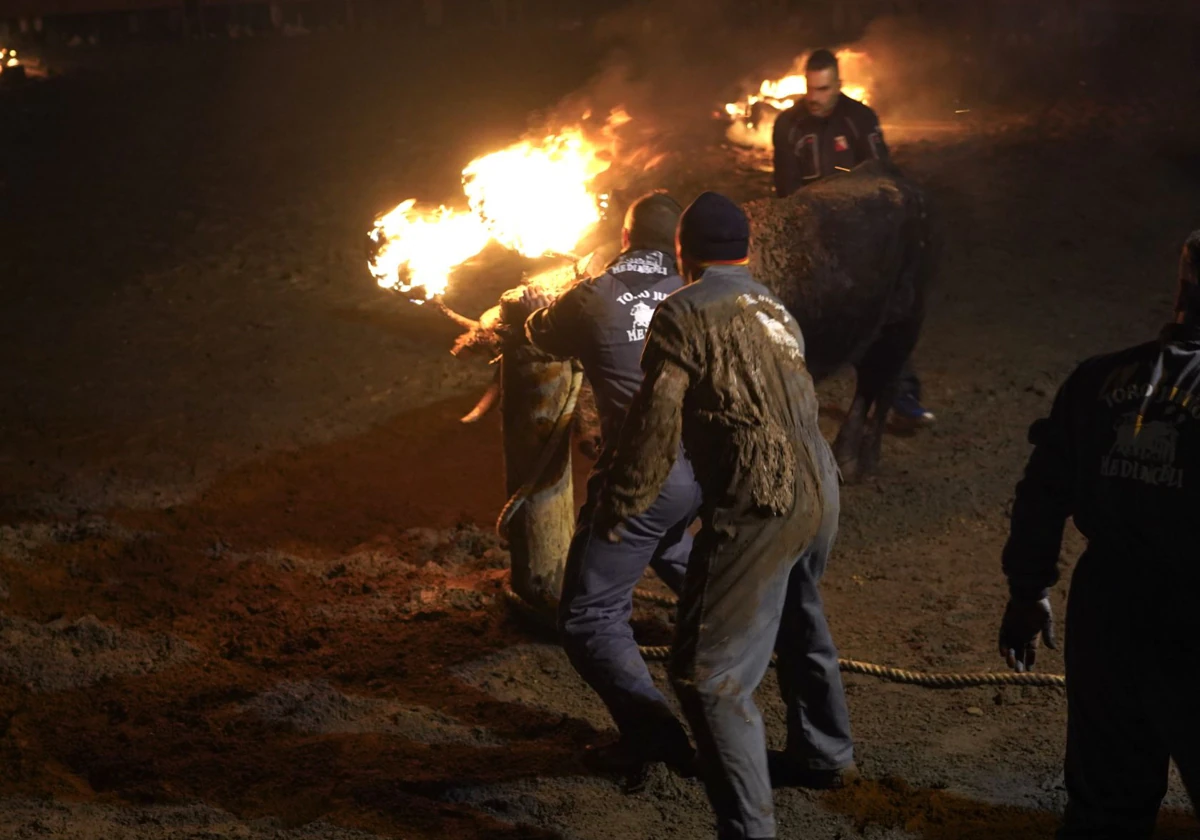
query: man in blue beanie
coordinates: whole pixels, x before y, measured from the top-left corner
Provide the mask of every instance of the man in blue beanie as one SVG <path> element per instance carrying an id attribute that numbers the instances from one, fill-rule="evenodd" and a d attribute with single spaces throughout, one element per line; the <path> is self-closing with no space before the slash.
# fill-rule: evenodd
<path id="1" fill-rule="evenodd" d="M 837 470 L 832 452 L 818 430 L 816 393 L 805 363 L 803 336 L 784 306 L 750 275 L 747 265 L 749 225 L 739 206 L 711 191 L 698 197 L 680 218 L 676 248 L 685 286 L 658 305 L 641 359 L 645 379 L 630 408 L 596 512 L 595 527 L 619 541 L 624 524 L 652 504 L 671 471 L 681 440 L 702 491 L 701 526 L 689 560 L 670 666 L 671 679 L 697 741 L 702 777 L 717 817 L 719 838 L 774 838 L 776 834 L 764 726 L 752 696 L 777 650 L 780 684 L 787 708 L 788 742 L 776 773 L 808 788 L 840 787 L 856 775 L 846 703 L 835 648 L 825 619 L 818 585 L 836 534 L 839 506 Z"/>

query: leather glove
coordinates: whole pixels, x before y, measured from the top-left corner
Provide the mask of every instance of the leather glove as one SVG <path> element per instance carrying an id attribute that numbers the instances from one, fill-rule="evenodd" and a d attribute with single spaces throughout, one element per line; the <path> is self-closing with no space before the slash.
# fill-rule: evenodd
<path id="1" fill-rule="evenodd" d="M 1052 609 L 1049 597 L 1039 598 L 1010 598 L 1001 622 L 999 637 L 999 654 L 1006 659 L 1008 666 L 1018 672 L 1031 671 L 1035 665 L 1039 636 L 1043 638 L 1048 649 L 1057 649 Z"/>

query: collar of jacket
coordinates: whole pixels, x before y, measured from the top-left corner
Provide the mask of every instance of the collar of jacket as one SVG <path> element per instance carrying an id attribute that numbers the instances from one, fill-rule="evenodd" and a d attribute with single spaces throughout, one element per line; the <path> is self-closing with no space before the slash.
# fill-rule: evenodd
<path id="1" fill-rule="evenodd" d="M 1162 330 L 1160 334 L 1160 344 L 1200 343 L 1200 322 L 1194 321 L 1189 323 L 1169 323 Z"/>
<path id="2" fill-rule="evenodd" d="M 664 257 L 663 265 L 668 269 L 664 277 L 676 273 L 675 254 L 656 248 L 631 248 L 622 252 L 611 261 L 605 268 L 605 272 L 619 272 L 621 264 L 631 259 L 650 254 L 658 254 Z"/>
<path id="3" fill-rule="evenodd" d="M 709 264 L 704 268 L 700 279 L 713 279 L 719 281 L 724 278 L 731 278 L 736 277 L 753 279 L 747 264 Z"/>

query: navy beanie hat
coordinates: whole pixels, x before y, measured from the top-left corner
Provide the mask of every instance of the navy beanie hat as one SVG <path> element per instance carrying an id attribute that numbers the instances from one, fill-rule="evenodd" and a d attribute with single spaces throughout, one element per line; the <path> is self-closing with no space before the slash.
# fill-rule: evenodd
<path id="1" fill-rule="evenodd" d="M 750 233 L 747 217 L 739 206 L 727 197 L 711 191 L 702 194 L 685 210 L 680 218 L 678 236 L 683 256 L 692 261 L 737 263 L 747 259 Z"/>

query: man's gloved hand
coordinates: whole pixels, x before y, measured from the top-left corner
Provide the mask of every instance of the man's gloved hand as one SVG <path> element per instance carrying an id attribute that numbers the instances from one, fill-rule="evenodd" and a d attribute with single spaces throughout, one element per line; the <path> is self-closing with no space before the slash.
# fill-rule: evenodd
<path id="1" fill-rule="evenodd" d="M 1049 598 L 1015 597 L 1009 599 L 1001 624 L 999 638 L 999 653 L 1006 659 L 1008 666 L 1018 672 L 1031 671 L 1035 665 L 1039 636 L 1043 637 L 1047 648 L 1057 649 L 1052 609 Z"/>

